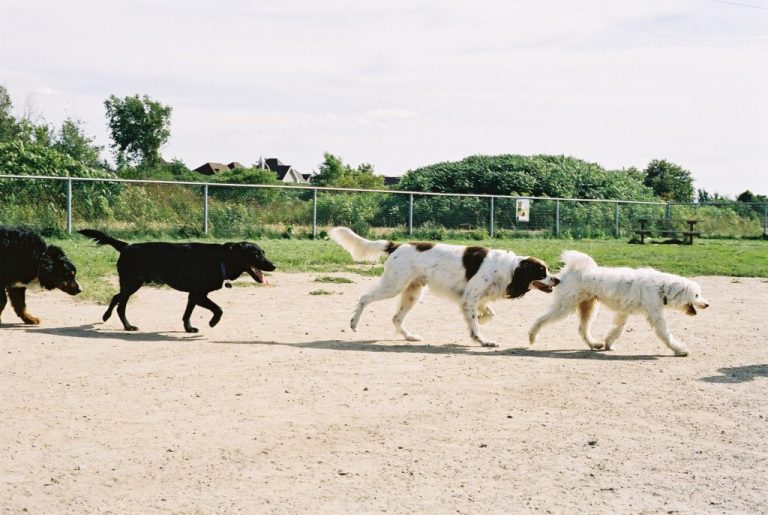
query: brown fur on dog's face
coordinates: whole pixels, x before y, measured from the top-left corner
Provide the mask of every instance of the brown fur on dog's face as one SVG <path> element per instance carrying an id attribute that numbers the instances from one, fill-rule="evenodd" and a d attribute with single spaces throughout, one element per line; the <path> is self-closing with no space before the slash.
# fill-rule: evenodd
<path id="1" fill-rule="evenodd" d="M 49 290 L 57 288 L 71 295 L 76 295 L 80 293 L 81 289 L 75 278 L 76 274 L 76 268 L 66 256 L 61 248 L 54 246 L 49 246 L 45 251 L 40 260 L 38 279 L 39 279 L 40 285 Z"/>
<path id="2" fill-rule="evenodd" d="M 552 291 L 551 287 L 558 284 L 559 280 L 550 276 L 546 263 L 539 259 L 534 257 L 529 257 L 522 260 L 513 273 L 511 282 L 507 287 L 507 296 L 515 299 L 521 297 L 530 290 L 532 286 L 548 293 Z"/>

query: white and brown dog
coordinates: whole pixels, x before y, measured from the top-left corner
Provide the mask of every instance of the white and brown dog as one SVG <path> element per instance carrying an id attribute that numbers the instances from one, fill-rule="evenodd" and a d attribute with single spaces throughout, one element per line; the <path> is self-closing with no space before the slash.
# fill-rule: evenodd
<path id="1" fill-rule="evenodd" d="M 686 346 L 671 334 L 663 317 L 664 308 L 682 311 L 689 315 L 696 315 L 698 309 L 706 309 L 710 304 L 701 294 L 701 288 L 697 283 L 681 276 L 660 272 L 651 268 L 640 269 L 601 267 L 588 255 L 575 251 L 565 251 L 561 258 L 565 266 L 559 276 L 561 281 L 549 311 L 535 321 L 529 333 L 530 344 L 534 343 L 541 328 L 547 324 L 563 318 L 578 309 L 580 320 L 579 335 L 592 350 L 610 350 L 623 331 L 629 315 L 635 313 L 644 315 L 660 339 L 678 356 L 686 356 L 688 352 Z M 598 301 L 615 312 L 614 325 L 603 343 L 596 340 L 591 334 L 591 324 L 596 313 Z"/>
<path id="2" fill-rule="evenodd" d="M 351 330 L 356 330 L 362 313 L 366 306 L 372 302 L 401 295 L 399 308 L 392 320 L 396 328 L 408 341 L 420 341 L 421 337 L 408 331 L 402 324 L 409 310 L 420 300 L 424 286 L 428 285 L 434 293 L 448 298 L 460 304 L 472 338 L 486 348 L 498 346 L 479 333 L 479 324 L 489 321 L 495 314 L 488 303 L 501 297 L 520 298 L 533 287 L 549 293 L 560 281 L 550 274 L 545 263 L 534 257 L 518 256 L 511 252 L 478 247 L 416 242 L 399 244 L 386 240 L 371 241 L 361 237 L 346 227 L 336 227 L 329 231 L 330 237 L 351 254 L 354 260 L 373 261 L 384 255 L 388 255 L 380 282 L 370 291 L 360 298 L 351 321 Z"/>

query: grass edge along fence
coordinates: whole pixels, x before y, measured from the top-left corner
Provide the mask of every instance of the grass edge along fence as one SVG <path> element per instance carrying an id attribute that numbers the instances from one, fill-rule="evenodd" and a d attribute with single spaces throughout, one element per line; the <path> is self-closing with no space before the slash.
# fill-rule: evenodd
<path id="1" fill-rule="evenodd" d="M 265 226 L 280 227 L 268 235 L 283 237 L 303 236 L 313 238 L 323 235 L 324 228 L 334 225 L 348 225 L 360 233 L 380 237 L 417 237 L 429 239 L 463 238 L 472 239 L 515 237 L 537 237 L 607 238 L 632 237 L 638 218 L 650 218 L 661 223 L 693 218 L 702 220 L 698 228 L 705 236 L 766 238 L 768 231 L 768 203 L 718 203 L 696 204 L 644 201 L 415 192 L 394 190 L 349 189 L 303 185 L 253 185 L 204 182 L 13 175 L 0 175 L 0 221 L 27 224 L 33 218 L 36 225 L 61 227 L 61 233 L 72 234 L 75 224 L 99 225 L 131 232 L 163 233 L 163 222 L 181 236 L 243 236 L 266 236 L 258 231 Z M 23 207 L 19 216 L 6 216 L 6 209 Z M 30 187 L 47 181 L 48 187 Z M 527 201 L 522 210 L 519 201 Z"/>

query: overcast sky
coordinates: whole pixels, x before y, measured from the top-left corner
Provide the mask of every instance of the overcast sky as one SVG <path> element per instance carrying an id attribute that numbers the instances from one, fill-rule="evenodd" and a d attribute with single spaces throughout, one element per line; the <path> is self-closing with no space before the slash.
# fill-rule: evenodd
<path id="1" fill-rule="evenodd" d="M 369 161 L 379 174 L 396 175 L 423 165 L 479 154 L 567 154 L 611 168 L 645 167 L 651 159 L 668 159 L 693 172 L 697 187 L 732 195 L 747 189 L 768 194 L 768 0 L 472 0 L 391 0 L 375 2 L 358 0 L 186 1 L 142 0 L 4 0 L 0 41 L 0 82 L 8 88 L 18 113 L 29 111 L 57 125 L 66 117 L 80 119 L 101 145 L 109 144 L 102 102 L 110 95 L 146 94 L 173 107 L 171 138 L 163 150 L 164 158 L 179 158 L 193 168 L 207 161 L 252 163 L 262 157 L 277 157 L 304 172 L 315 170 L 328 150 L 354 165 Z"/>

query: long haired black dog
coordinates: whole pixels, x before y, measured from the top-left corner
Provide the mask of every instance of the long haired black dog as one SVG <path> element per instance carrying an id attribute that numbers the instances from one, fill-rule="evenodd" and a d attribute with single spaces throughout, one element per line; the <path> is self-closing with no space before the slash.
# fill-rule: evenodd
<path id="1" fill-rule="evenodd" d="M 39 325 L 40 319 L 31 315 L 27 310 L 25 296 L 27 286 L 36 281 L 45 289 L 50 290 L 57 288 L 71 295 L 75 295 L 81 292 L 80 286 L 75 279 L 76 267 L 69 261 L 61 248 L 47 245 L 39 235 L 29 230 L 0 227 L 0 315 L 5 307 L 9 297 L 15 313 L 27 324 Z"/>
<path id="2" fill-rule="evenodd" d="M 131 244 L 115 239 L 100 231 L 86 229 L 78 232 L 96 241 L 100 245 L 112 245 L 120 254 L 117 264 L 121 291 L 115 295 L 103 317 L 104 322 L 109 319 L 115 306 L 126 331 L 134 331 L 139 329 L 129 323 L 125 313 L 128 300 L 144 283 L 156 283 L 165 284 L 177 290 L 189 293 L 187 304 L 183 317 L 185 331 L 193 333 L 199 330 L 190 325 L 190 317 L 196 305 L 212 311 L 213 315 L 209 323 L 212 328 L 219 322 L 223 313 L 222 309 L 207 297 L 208 293 L 220 289 L 224 282 L 235 279 L 246 271 L 256 282 L 265 283 L 262 271 L 273 271 L 276 266 L 266 259 L 264 251 L 256 244 L 246 242 L 217 244 L 152 242 Z"/>

